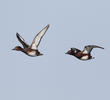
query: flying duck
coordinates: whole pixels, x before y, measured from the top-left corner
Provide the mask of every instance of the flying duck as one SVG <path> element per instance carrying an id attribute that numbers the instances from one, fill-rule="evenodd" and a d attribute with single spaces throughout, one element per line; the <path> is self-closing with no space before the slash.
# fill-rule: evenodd
<path id="1" fill-rule="evenodd" d="M 95 45 L 88 45 L 86 46 L 85 46 L 83 51 L 80 50 L 76 48 L 71 48 L 71 50 L 69 50 L 66 54 L 72 55 L 81 60 L 87 60 L 95 58 L 91 56 L 91 52 L 93 48 L 99 48 L 103 49 L 105 48 Z"/>
<path id="2" fill-rule="evenodd" d="M 28 55 L 29 56 L 33 57 L 36 56 L 40 56 L 44 54 L 42 54 L 38 51 L 38 47 L 40 43 L 42 38 L 48 29 L 49 27 L 49 25 L 48 25 L 42 29 L 35 37 L 33 40 L 31 45 L 28 45 L 22 37 L 17 33 L 16 32 L 16 36 L 21 44 L 23 45 L 23 48 L 19 46 L 17 46 L 13 49 L 12 50 L 20 51 Z"/>

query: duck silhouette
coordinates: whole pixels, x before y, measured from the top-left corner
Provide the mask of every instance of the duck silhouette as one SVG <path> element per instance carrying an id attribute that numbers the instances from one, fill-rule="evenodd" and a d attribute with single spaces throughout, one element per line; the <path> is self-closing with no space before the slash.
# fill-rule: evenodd
<path id="1" fill-rule="evenodd" d="M 20 51 L 28 55 L 29 56 L 33 57 L 38 56 L 44 55 L 38 51 L 38 47 L 40 43 L 42 38 L 48 29 L 49 28 L 49 24 L 41 30 L 35 37 L 33 40 L 31 45 L 28 45 L 22 37 L 17 33 L 16 34 L 17 37 L 19 41 L 23 46 L 23 48 L 19 46 L 17 46 L 13 49 L 12 50 Z"/>
<path id="2" fill-rule="evenodd" d="M 105 48 L 95 45 L 88 45 L 84 47 L 84 51 L 83 49 L 82 51 L 76 48 L 71 48 L 71 50 L 69 50 L 66 54 L 72 55 L 81 60 L 89 60 L 95 58 L 91 56 L 91 52 L 93 48 L 98 48 L 103 49 Z"/>

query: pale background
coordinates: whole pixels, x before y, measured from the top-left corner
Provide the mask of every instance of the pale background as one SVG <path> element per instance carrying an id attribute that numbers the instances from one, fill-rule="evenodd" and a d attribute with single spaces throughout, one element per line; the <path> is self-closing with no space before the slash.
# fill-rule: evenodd
<path id="1" fill-rule="evenodd" d="M 1 46 L 0 53 L 0 100 L 110 100 L 110 0 L 1 0 L 0 3 L 0 48 Z M 50 27 L 45 35 L 42 40 L 39 47 L 39 51 L 44 54 L 44 56 L 36 57 L 30 57 L 20 52 L 10 50 L 17 45 L 22 45 L 18 41 L 16 37 L 16 31 L 30 44 L 34 37 L 45 25 L 50 24 Z M 80 49 L 89 44 L 96 44 L 105 48 L 104 50 L 100 49 L 94 49 L 92 53 L 95 59 L 87 61 L 81 61 L 72 56 L 66 55 L 65 54 L 71 47 L 75 47 Z"/>

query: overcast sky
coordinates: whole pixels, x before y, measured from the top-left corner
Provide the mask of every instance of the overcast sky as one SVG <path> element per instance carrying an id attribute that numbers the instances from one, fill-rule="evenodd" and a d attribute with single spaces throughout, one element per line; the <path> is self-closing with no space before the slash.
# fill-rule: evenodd
<path id="1" fill-rule="evenodd" d="M 1 45 L 0 56 L 1 59 L 0 64 L 0 100 L 110 100 L 110 1 L 108 0 L 2 0 L 0 3 L 0 35 L 1 33 L 0 40 L 0 47 Z M 10 50 L 17 45 L 21 45 L 15 36 L 17 31 L 25 40 L 30 45 L 34 37 L 41 29 L 47 25 L 47 24 L 51 24 L 49 28 L 42 40 L 39 46 L 39 51 L 45 55 L 37 57 L 30 57 L 20 52 Z M 88 61 L 81 61 L 72 56 L 70 56 L 65 54 L 71 47 L 75 47 L 82 50 L 85 45 L 93 45 L 93 44 L 101 46 L 106 49 L 93 49 L 92 56 L 96 58 Z"/>

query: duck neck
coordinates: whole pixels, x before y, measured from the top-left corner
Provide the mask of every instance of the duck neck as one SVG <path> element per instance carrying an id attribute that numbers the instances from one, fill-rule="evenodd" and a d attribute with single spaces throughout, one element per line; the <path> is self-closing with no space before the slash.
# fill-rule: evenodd
<path id="1" fill-rule="evenodd" d="M 23 52 L 25 52 L 25 50 L 21 47 L 19 50 Z"/>

